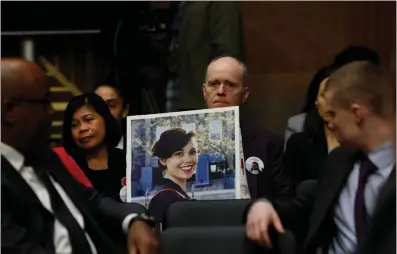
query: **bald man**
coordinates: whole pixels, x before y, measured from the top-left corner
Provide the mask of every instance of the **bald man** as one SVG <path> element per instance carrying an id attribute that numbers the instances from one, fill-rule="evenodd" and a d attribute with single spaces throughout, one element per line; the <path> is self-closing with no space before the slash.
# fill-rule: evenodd
<path id="1" fill-rule="evenodd" d="M 2 226 L 1 237 L 1 249 L 3 253 L 126 253 L 124 245 L 116 246 L 115 241 L 110 239 L 110 235 L 120 235 L 120 240 L 125 239 L 122 230 L 128 235 L 128 246 L 130 253 L 153 253 L 157 245 L 157 241 L 150 226 L 153 221 L 144 214 L 138 214 L 135 205 L 122 204 L 102 196 L 92 189 L 88 189 L 79 184 L 65 169 L 57 156 L 47 145 L 50 132 L 50 120 L 53 110 L 51 106 L 46 74 L 34 63 L 20 59 L 1 59 L 1 126 L 2 180 L 1 185 L 2 199 L 1 222 Z"/>
<path id="2" fill-rule="evenodd" d="M 244 158 L 250 165 L 252 160 L 262 162 L 265 167 L 257 174 L 253 174 L 251 170 L 246 170 L 247 177 L 251 198 L 264 197 L 271 198 L 288 197 L 291 195 L 290 190 L 290 181 L 288 175 L 284 172 L 282 160 L 283 152 L 283 142 L 282 138 L 266 130 L 260 129 L 245 122 L 241 122 L 240 126 L 241 128 L 244 154 Z M 202 91 L 208 108 L 213 108 L 235 106 L 241 106 L 249 99 L 250 89 L 246 84 L 247 69 L 245 65 L 235 58 L 226 56 L 215 59 L 208 65 Z"/>

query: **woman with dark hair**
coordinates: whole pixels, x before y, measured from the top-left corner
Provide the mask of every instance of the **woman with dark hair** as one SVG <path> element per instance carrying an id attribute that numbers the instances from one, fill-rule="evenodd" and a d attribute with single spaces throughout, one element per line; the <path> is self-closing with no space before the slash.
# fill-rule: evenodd
<path id="1" fill-rule="evenodd" d="M 186 182 L 195 174 L 198 158 L 198 150 L 194 132 L 187 132 L 180 128 L 172 128 L 162 133 L 159 140 L 154 145 L 152 149 L 152 154 L 158 157 L 159 163 L 163 171 L 162 188 L 151 200 L 148 208 L 149 214 L 153 216 L 155 219 L 157 226 L 161 226 L 165 212 L 170 205 L 178 201 L 191 199 L 186 193 Z"/>
<path id="2" fill-rule="evenodd" d="M 317 98 L 318 91 L 320 82 L 324 79 L 324 75 L 328 75 L 331 70 L 335 70 L 348 63 L 355 61 L 369 61 L 377 65 L 381 64 L 380 63 L 380 58 L 377 52 L 365 46 L 350 46 L 345 48 L 340 52 L 334 56 L 333 63 L 329 67 L 320 69 L 314 77 L 312 81 L 309 86 L 306 97 L 306 101 L 302 110 L 299 114 L 293 116 L 288 119 L 287 126 L 285 134 L 285 140 L 286 144 L 292 134 L 301 132 L 304 130 L 305 120 L 309 112 L 316 111 L 314 104 Z"/>
<path id="3" fill-rule="evenodd" d="M 100 83 L 95 87 L 94 92 L 102 98 L 107 104 L 109 108 L 111 113 L 116 119 L 119 123 L 122 129 L 122 134 L 123 134 L 116 147 L 120 149 L 124 149 L 125 145 L 124 144 L 124 139 L 125 133 L 124 126 L 125 126 L 124 122 L 129 113 L 130 105 L 125 97 L 124 97 L 120 88 L 116 83 L 109 81 L 105 81 Z"/>
<path id="4" fill-rule="evenodd" d="M 330 151 L 339 146 L 337 141 L 327 126 L 326 122 L 323 120 L 326 116 L 327 113 L 324 104 L 323 91 L 329 75 L 329 71 L 328 68 L 321 68 L 315 75 L 311 83 L 311 87 L 312 91 L 317 91 L 316 97 L 313 103 L 312 109 L 308 112 L 304 122 L 303 132 L 294 134 L 290 138 L 287 143 L 284 157 L 284 161 L 287 172 L 291 175 L 292 186 L 296 187 L 302 181 L 310 179 L 317 179 L 321 173 L 322 165 Z"/>
<path id="5" fill-rule="evenodd" d="M 300 113 L 289 118 L 287 124 L 285 136 L 285 140 L 286 144 L 292 134 L 302 132 L 304 128 L 304 124 L 307 114 L 312 111 L 316 109 L 315 104 L 318 95 L 319 85 L 328 74 L 328 68 L 324 67 L 317 72 L 314 76 L 308 88 L 306 96 L 306 100 L 304 105 Z"/>
<path id="6" fill-rule="evenodd" d="M 120 191 L 123 186 L 122 181 L 126 174 L 126 165 L 125 156 L 122 150 L 115 148 L 121 137 L 120 127 L 116 120 L 112 115 L 105 101 L 99 96 L 93 93 L 87 93 L 75 97 L 69 102 L 64 113 L 64 117 L 62 139 L 62 145 L 65 150 L 77 163 L 94 188 L 105 195 L 120 201 Z M 77 174 L 70 172 L 74 175 Z"/>

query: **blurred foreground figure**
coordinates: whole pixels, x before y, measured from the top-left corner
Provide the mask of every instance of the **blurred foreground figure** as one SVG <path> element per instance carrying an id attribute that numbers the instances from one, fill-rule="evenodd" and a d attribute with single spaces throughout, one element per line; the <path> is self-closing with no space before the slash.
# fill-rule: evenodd
<path id="1" fill-rule="evenodd" d="M 131 253 L 151 254 L 155 252 L 157 245 L 157 241 L 152 231 L 150 218 L 136 210 L 137 206 L 118 203 L 110 198 L 104 197 L 91 188 L 86 188 L 75 180 L 64 167 L 57 155 L 51 150 L 47 143 L 50 132 L 52 109 L 47 78 L 45 74 L 35 63 L 20 59 L 1 59 L 1 124 L 2 180 L 1 185 L 2 199 L 1 222 L 2 226 L 1 237 L 1 249 L 3 253 L 126 253 L 127 244 L 116 246 L 110 236 L 119 235 L 123 237 L 122 230 L 128 237 L 128 248 Z M 114 231 L 116 224 L 121 225 Z"/>
<path id="2" fill-rule="evenodd" d="M 293 228 L 294 224 L 304 219 L 301 215 L 311 209 L 309 232 L 306 238 L 304 249 L 304 253 L 326 253 L 333 254 L 356 253 L 364 254 L 381 253 L 396 253 L 396 197 L 395 152 L 392 145 L 395 131 L 391 125 L 384 102 L 392 100 L 389 94 L 395 91 L 392 87 L 388 75 L 384 69 L 372 63 L 365 61 L 360 61 L 347 64 L 331 74 L 324 91 L 324 100 L 327 113 L 326 121 L 338 140 L 341 146 L 330 153 L 325 166 L 324 175 L 319 181 L 314 202 L 304 202 L 296 199 L 287 204 L 273 204 L 263 200 L 255 202 L 250 209 L 247 220 L 247 235 L 249 239 L 271 245 L 268 234 L 268 226 L 273 225 L 279 233 L 283 233 L 283 224 L 288 228 Z"/>

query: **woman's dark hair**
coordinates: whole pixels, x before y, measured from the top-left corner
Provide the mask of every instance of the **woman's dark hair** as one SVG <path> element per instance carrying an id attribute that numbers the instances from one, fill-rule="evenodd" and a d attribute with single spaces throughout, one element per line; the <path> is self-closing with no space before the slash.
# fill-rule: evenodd
<path id="1" fill-rule="evenodd" d="M 324 121 L 319 114 L 318 110 L 315 106 L 315 102 L 319 90 L 319 86 L 322 80 L 329 76 L 332 72 L 348 63 L 356 61 L 368 61 L 377 65 L 381 64 L 380 63 L 380 58 L 376 51 L 364 46 L 349 46 L 343 50 L 335 56 L 333 62 L 330 66 L 322 68 L 315 74 L 311 83 L 308 90 L 307 99 L 302 111 L 303 112 L 307 113 L 304 124 L 304 132 L 309 138 L 312 144 L 321 142 L 325 142 Z"/>
<path id="2" fill-rule="evenodd" d="M 161 135 L 159 140 L 153 145 L 152 152 L 153 155 L 163 159 L 170 158 L 174 153 L 183 149 L 196 134 L 192 131 L 187 133 L 184 129 L 180 128 L 171 128 L 171 129 L 164 131 Z"/>
<path id="3" fill-rule="evenodd" d="M 122 100 L 123 106 L 124 107 L 128 104 L 129 104 L 127 97 L 123 96 L 123 92 L 119 84 L 116 82 L 109 79 L 110 80 L 104 80 L 100 82 L 99 82 L 95 85 L 94 90 L 95 92 L 98 88 L 103 87 L 109 87 L 115 90 L 118 95 Z"/>
<path id="4" fill-rule="evenodd" d="M 62 145 L 68 154 L 72 156 L 80 156 L 84 153 L 75 143 L 72 136 L 71 128 L 72 124 L 73 116 L 77 110 L 84 106 L 88 106 L 93 108 L 103 119 L 105 124 L 105 143 L 108 148 L 113 148 L 117 145 L 121 138 L 121 132 L 120 127 L 117 121 L 113 116 L 110 111 L 107 104 L 101 97 L 94 93 L 86 93 L 81 95 L 77 96 L 70 100 L 64 112 L 64 116 L 62 134 Z"/>
<path id="5" fill-rule="evenodd" d="M 302 107 L 301 113 L 307 113 L 313 110 L 314 109 L 316 109 L 315 104 L 317 97 L 320 85 L 323 80 L 329 76 L 330 72 L 329 68 L 328 67 L 324 67 L 317 71 L 317 72 L 314 76 L 308 88 L 306 97 L 306 101 L 303 108 Z"/>
<path id="6" fill-rule="evenodd" d="M 333 62 L 330 67 L 333 71 L 351 62 L 356 61 L 368 61 L 376 65 L 380 65 L 380 58 L 377 52 L 374 50 L 365 46 L 359 46 L 355 45 L 357 46 L 350 46 L 342 50 L 341 52 L 334 56 L 334 58 Z"/>

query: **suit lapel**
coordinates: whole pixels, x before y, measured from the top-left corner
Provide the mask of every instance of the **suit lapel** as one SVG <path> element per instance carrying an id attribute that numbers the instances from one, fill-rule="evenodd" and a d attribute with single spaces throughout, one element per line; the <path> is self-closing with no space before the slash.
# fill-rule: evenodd
<path id="1" fill-rule="evenodd" d="M 384 218 L 390 218 L 395 216 L 396 210 L 395 211 L 396 205 L 396 168 L 394 167 L 385 185 L 381 190 L 378 196 L 378 200 L 375 209 L 370 227 L 368 231 L 367 240 L 363 242 L 363 244 L 358 247 L 357 253 L 370 253 L 367 252 L 378 239 L 384 237 L 385 232 L 387 235 L 387 228 L 390 227 L 395 226 L 395 219 L 394 222 Z"/>
<path id="2" fill-rule="evenodd" d="M 385 185 L 381 190 L 379 194 L 377 204 L 375 208 L 375 211 L 372 217 L 373 218 L 377 218 L 377 216 L 380 212 L 385 204 L 387 202 L 391 199 L 389 198 L 395 197 L 396 185 L 396 167 L 394 167 Z"/>
<path id="3" fill-rule="evenodd" d="M 82 192 L 76 192 L 76 185 L 79 184 L 67 171 L 57 156 L 52 150 L 47 150 L 47 156 L 41 158 L 46 158 L 46 162 L 45 167 L 54 179 L 58 182 L 68 195 L 74 204 L 79 210 L 84 217 L 87 230 L 94 241 L 98 251 L 105 249 L 107 251 L 114 251 L 115 247 L 114 245 L 105 234 L 93 216 L 93 215 L 89 208 L 89 204 L 87 204 L 87 200 L 81 197 Z M 86 188 L 81 185 L 78 189 L 82 189 Z"/>
<path id="4" fill-rule="evenodd" d="M 341 190 L 344 186 L 345 182 L 353 168 L 354 162 L 355 160 L 344 151 L 339 148 L 329 154 L 325 166 L 326 167 L 323 175 L 319 182 L 319 186 L 317 192 L 310 220 L 310 225 L 308 237 L 305 244 L 306 248 L 310 244 L 317 233 L 327 216 L 332 215 L 333 210 L 333 206 L 338 199 Z"/>
<path id="5" fill-rule="evenodd" d="M 1 156 L 2 170 L 2 180 L 1 178 L 2 185 L 2 189 L 6 188 L 10 195 L 18 197 L 19 202 L 24 203 L 27 205 L 33 205 L 31 204 L 41 205 L 40 201 L 36 195 L 27 183 L 17 171 L 13 167 L 4 156 Z"/>

